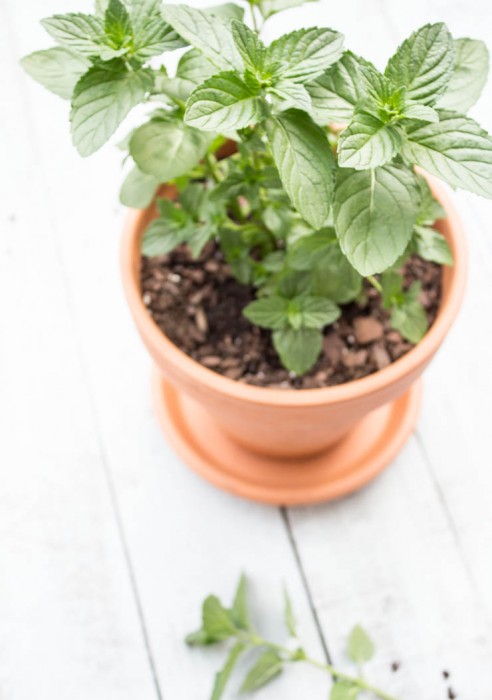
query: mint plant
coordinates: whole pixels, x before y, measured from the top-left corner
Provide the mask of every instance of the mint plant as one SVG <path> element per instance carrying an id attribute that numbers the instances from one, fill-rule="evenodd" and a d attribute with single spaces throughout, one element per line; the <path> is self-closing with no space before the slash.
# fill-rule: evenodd
<path id="1" fill-rule="evenodd" d="M 152 0 L 97 0 L 94 15 L 77 13 L 51 16 L 42 23 L 58 46 L 26 56 L 22 63 L 28 73 L 56 94 L 71 100 L 71 131 L 74 144 L 83 157 L 97 151 L 114 133 L 132 109 L 142 102 L 149 109 L 144 121 L 121 144 L 133 166 L 122 186 L 121 201 L 130 207 L 148 207 L 164 182 L 174 184 L 176 198 L 158 198 L 159 217 L 151 223 L 143 238 L 143 254 L 158 257 L 185 243 L 196 258 L 209 240 L 216 241 L 238 282 L 255 287 L 257 299 L 243 310 L 250 322 L 272 332 L 272 341 L 285 367 L 300 376 L 314 365 L 322 347 L 322 331 L 339 317 L 341 305 L 363 298 L 363 283 L 376 287 L 396 329 L 411 343 L 418 343 L 427 330 L 427 318 L 419 299 L 419 285 L 406 289 L 401 270 L 410 254 L 443 265 L 452 265 L 451 251 L 434 224 L 445 215 L 416 166 L 455 186 L 492 199 L 492 138 L 466 112 L 477 100 L 488 74 L 488 51 L 482 42 L 468 38 L 454 40 L 443 23 L 424 25 L 403 42 L 381 73 L 372 63 L 344 49 L 342 34 L 326 28 L 297 29 L 266 45 L 260 37 L 263 23 L 280 11 L 301 4 L 303 0 L 248 0 L 249 24 L 241 6 L 230 3 L 204 10 Z M 161 58 L 182 49 L 175 71 L 170 72 Z"/>
<path id="2" fill-rule="evenodd" d="M 361 700 L 365 697 L 375 697 L 381 700 L 397 700 L 393 696 L 369 683 L 362 674 L 364 664 L 373 658 L 375 650 L 372 640 L 360 625 L 355 626 L 349 635 L 346 652 L 349 659 L 356 667 L 358 673 L 350 675 L 335 668 L 332 664 L 317 660 L 309 656 L 300 643 L 291 600 L 285 591 L 284 620 L 289 639 L 285 646 L 263 638 L 256 630 L 252 624 L 248 608 L 246 579 L 243 574 L 240 579 L 231 608 L 226 608 L 217 596 L 211 595 L 204 600 L 202 607 L 202 626 L 185 638 L 189 646 L 205 646 L 217 644 L 227 644 L 229 648 L 224 665 L 216 674 L 209 700 L 220 700 L 224 693 L 239 659 L 247 661 L 249 667 L 240 685 L 240 693 L 251 693 L 265 686 L 284 672 L 289 665 L 300 663 L 307 664 L 327 673 L 331 679 L 330 700 Z"/>

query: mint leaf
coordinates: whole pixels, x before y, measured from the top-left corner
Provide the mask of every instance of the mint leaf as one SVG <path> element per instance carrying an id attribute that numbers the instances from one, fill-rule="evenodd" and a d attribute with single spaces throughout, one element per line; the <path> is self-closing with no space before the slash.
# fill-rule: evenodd
<path id="1" fill-rule="evenodd" d="M 142 101 L 152 82 L 149 72 L 145 70 L 133 71 L 128 69 L 122 59 L 113 59 L 112 61 L 95 65 L 87 71 L 77 83 L 73 94 L 71 116 L 71 127 L 73 142 L 81 156 L 87 156 L 98 150 L 113 134 L 132 108 Z"/>
<path id="2" fill-rule="evenodd" d="M 41 23 L 50 36 L 54 38 L 56 42 L 79 53 L 84 56 L 98 56 L 102 48 L 100 47 L 106 43 L 103 20 L 96 16 L 80 13 L 70 13 L 68 14 L 59 14 L 42 20 Z"/>
<path id="3" fill-rule="evenodd" d="M 385 73 L 396 88 L 404 87 L 408 98 L 423 104 L 434 104 L 439 96 L 445 91 L 450 79 L 454 61 L 455 53 L 453 40 L 444 22 L 435 24 L 427 24 L 412 34 L 398 49 L 395 55 L 389 60 Z"/>
<path id="4" fill-rule="evenodd" d="M 362 169 L 375 168 L 392 160 L 399 150 L 402 142 L 400 131 L 392 125 L 383 123 L 379 118 L 367 113 L 361 112 L 355 114 L 348 128 L 344 130 L 340 136 L 338 150 L 340 166 L 349 168 Z"/>
<path id="5" fill-rule="evenodd" d="M 283 669 L 283 661 L 279 654 L 273 650 L 267 650 L 261 655 L 248 673 L 241 687 L 241 692 L 252 692 L 262 687 L 279 675 Z"/>
<path id="6" fill-rule="evenodd" d="M 297 628 L 296 621 L 291 600 L 288 591 L 284 588 L 284 618 L 285 624 L 290 636 L 296 639 L 297 635 Z"/>
<path id="7" fill-rule="evenodd" d="M 179 244 L 183 242 L 183 229 L 171 225 L 163 219 L 157 219 L 148 226 L 144 234 L 142 241 L 142 251 L 143 255 L 150 257 L 165 255 L 175 249 Z"/>
<path id="8" fill-rule="evenodd" d="M 246 647 L 245 643 L 237 642 L 230 651 L 224 666 L 216 675 L 212 694 L 210 700 L 220 700 L 222 697 L 231 674 L 240 656 Z"/>
<path id="9" fill-rule="evenodd" d="M 128 174 L 121 187 L 120 194 L 120 200 L 123 205 L 134 208 L 141 209 L 145 208 L 150 205 L 153 199 L 159 183 L 153 176 L 143 173 L 135 166 Z"/>
<path id="10" fill-rule="evenodd" d="M 288 261 L 290 266 L 296 270 L 310 270 L 318 264 L 323 267 L 326 260 L 330 255 L 332 248 L 337 245 L 337 239 L 334 229 L 330 228 L 325 228 L 308 235 L 302 237 L 292 245 L 288 252 Z"/>
<path id="11" fill-rule="evenodd" d="M 424 259 L 442 265 L 453 266 L 453 258 L 451 250 L 444 236 L 432 228 L 424 226 L 416 226 L 414 232 L 414 238 L 418 255 Z"/>
<path id="12" fill-rule="evenodd" d="M 104 20 L 104 26 L 106 37 L 113 48 L 118 49 L 126 46 L 128 49 L 133 36 L 130 16 L 125 6 L 120 0 L 110 0 L 105 13 Z"/>
<path id="13" fill-rule="evenodd" d="M 415 123 L 407 128 L 407 139 L 403 146 L 402 154 L 407 161 L 419 165 L 428 172 L 444 180 L 454 187 L 458 187 L 492 199 L 492 139 L 474 120 L 446 110 L 438 110 L 440 121 L 436 124 Z"/>
<path id="14" fill-rule="evenodd" d="M 372 641 L 364 629 L 360 625 L 356 625 L 351 631 L 348 642 L 348 654 L 350 659 L 357 664 L 361 664 L 370 660 L 374 655 L 375 649 Z"/>
<path id="15" fill-rule="evenodd" d="M 418 212 L 419 198 L 417 184 L 413 173 L 398 165 L 387 165 L 370 171 L 340 170 L 338 174 L 334 202 L 334 214 L 335 226 L 342 250 L 353 266 L 361 275 L 366 276 L 381 272 L 393 264 L 405 250 L 410 240 Z"/>
<path id="16" fill-rule="evenodd" d="M 294 206 L 303 218 L 316 229 L 323 227 L 328 219 L 333 192 L 334 180 L 334 158 L 325 133 L 322 129 L 314 124 L 308 115 L 298 110 L 288 110 L 274 118 L 266 125 L 272 152 L 282 183 Z"/>
<path id="17" fill-rule="evenodd" d="M 220 5 L 214 5 L 203 10 L 208 14 L 215 16 L 221 17 L 228 20 L 235 20 L 242 21 L 244 17 L 244 9 L 241 7 L 233 3 L 225 3 Z"/>
<path id="18" fill-rule="evenodd" d="M 316 122 L 325 126 L 331 122 L 348 122 L 352 117 L 355 106 L 365 95 L 364 87 L 360 77 L 360 70 L 363 60 L 347 50 L 342 56 L 340 60 L 314 80 L 305 85 L 311 97 L 312 103 L 311 115 Z"/>
<path id="19" fill-rule="evenodd" d="M 253 4 L 257 4 L 264 19 L 266 19 L 279 12 L 302 5 L 306 2 L 319 1 L 317 0 L 259 0 Z"/>
<path id="20" fill-rule="evenodd" d="M 311 98 L 305 86 L 299 83 L 296 83 L 290 80 L 284 80 L 282 79 L 269 89 L 269 93 L 273 98 L 272 102 L 275 108 L 279 111 L 284 111 L 288 109 L 296 108 L 308 112 L 311 110 L 312 103 Z"/>
<path id="21" fill-rule="evenodd" d="M 454 110 L 460 112 L 467 112 L 477 101 L 487 80 L 489 68 L 489 53 L 486 45 L 482 41 L 465 38 L 455 40 L 454 44 L 456 55 L 452 74 L 444 95 L 439 99 L 438 104 L 441 108 Z"/>
<path id="22" fill-rule="evenodd" d="M 418 174 L 417 177 L 420 194 L 420 204 L 416 224 L 425 226 L 434 224 L 436 220 L 446 218 L 446 212 L 438 200 L 434 197 L 427 181 L 422 175 Z"/>
<path id="23" fill-rule="evenodd" d="M 243 315 L 254 324 L 262 328 L 271 329 L 279 329 L 283 328 L 287 325 L 288 315 L 288 300 L 281 296 L 274 295 L 258 299 L 247 305 L 243 310 Z"/>
<path id="24" fill-rule="evenodd" d="M 164 21 L 160 11 L 162 0 L 127 0 L 128 6 L 133 27 L 134 39 L 133 55 L 141 61 L 145 61 L 153 56 L 185 46 L 186 42 L 179 36 L 171 26 Z"/>
<path id="25" fill-rule="evenodd" d="M 400 304 L 392 306 L 390 323 L 393 329 L 398 330 L 403 337 L 411 343 L 416 344 L 423 338 L 428 328 L 428 322 L 426 312 L 419 300 L 421 286 L 419 282 L 415 282 L 404 295 L 404 299 Z"/>
<path id="26" fill-rule="evenodd" d="M 280 64 L 276 74 L 294 82 L 305 82 L 310 81 L 327 69 L 327 68 L 342 56 L 344 36 L 330 29 L 311 28 L 298 30 L 285 35 L 274 41 L 268 48 L 268 59 L 271 64 Z"/>
<path id="27" fill-rule="evenodd" d="M 435 109 L 427 105 L 422 105 L 418 103 L 410 101 L 407 101 L 404 106 L 402 115 L 406 118 L 428 122 L 439 122 L 439 117 Z"/>
<path id="28" fill-rule="evenodd" d="M 171 119 L 150 121 L 137 129 L 132 136 L 130 143 L 130 152 L 135 161 L 142 172 L 152 175 L 161 182 L 165 182 L 186 174 L 196 166 L 204 156 L 211 142 L 211 136 L 203 133 L 186 125 L 178 119 Z"/>
<path id="29" fill-rule="evenodd" d="M 319 330 L 308 328 L 301 328 L 298 330 L 291 328 L 286 328 L 281 330 L 274 330 L 272 337 L 273 343 L 276 350 L 279 355 L 283 365 L 289 370 L 300 376 L 309 370 L 315 363 L 321 351 L 322 345 L 322 335 Z"/>
<path id="30" fill-rule="evenodd" d="M 179 61 L 176 72 L 177 77 L 190 82 L 195 86 L 205 81 L 217 72 L 215 66 L 207 60 L 205 56 L 198 49 L 190 49 L 182 55 Z"/>
<path id="31" fill-rule="evenodd" d="M 344 681 L 340 681 L 333 684 L 331 689 L 330 696 L 330 700 L 357 700 L 361 689 L 354 685 Z"/>
<path id="32" fill-rule="evenodd" d="M 245 68 L 250 70 L 254 74 L 257 72 L 261 73 L 263 70 L 267 51 L 264 45 L 259 39 L 257 33 L 248 28 L 243 22 L 233 21 L 231 24 L 233 37 L 236 47 L 242 58 Z"/>
<path id="33" fill-rule="evenodd" d="M 240 629 L 245 630 L 250 630 L 250 625 L 247 598 L 247 584 L 246 577 L 242 574 L 239 581 L 231 610 L 231 614 L 235 625 Z"/>
<path id="34" fill-rule="evenodd" d="M 70 99 L 76 84 L 82 75 L 90 68 L 90 61 L 65 47 L 55 47 L 49 49 L 35 52 L 21 59 L 21 65 L 30 76 L 52 92 L 65 99 Z"/>
<path id="35" fill-rule="evenodd" d="M 195 48 L 200 50 L 210 61 L 220 69 L 225 70 L 235 69 L 242 70 L 243 66 L 241 58 L 235 46 L 229 22 L 225 19 L 206 11 L 200 10 L 183 5 L 163 5 L 162 12 L 164 18 L 176 31 L 179 35 Z"/>
<path id="36" fill-rule="evenodd" d="M 213 640 L 218 641 L 226 639 L 232 636 L 237 631 L 232 620 L 231 613 L 223 607 L 219 599 L 212 594 L 205 599 L 202 610 L 202 616 L 203 628 L 208 636 Z"/>
<path id="37" fill-rule="evenodd" d="M 294 328 L 309 328 L 320 329 L 336 321 L 340 316 L 340 309 L 334 302 L 326 298 L 308 295 L 304 296 L 300 296 L 290 300 L 288 310 L 289 315 L 294 304 L 298 319 L 298 323 L 292 323 Z"/>
<path id="38" fill-rule="evenodd" d="M 268 113 L 268 106 L 263 97 L 259 96 L 258 91 L 253 89 L 243 81 L 241 77 L 234 71 L 220 73 L 208 79 L 194 90 L 188 101 L 185 114 L 185 122 L 189 125 L 200 129 L 212 131 L 225 131 L 244 128 L 264 119 Z"/>

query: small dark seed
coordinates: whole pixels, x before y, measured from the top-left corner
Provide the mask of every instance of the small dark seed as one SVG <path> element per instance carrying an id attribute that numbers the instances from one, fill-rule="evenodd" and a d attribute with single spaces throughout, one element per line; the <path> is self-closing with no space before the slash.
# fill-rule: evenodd
<path id="1" fill-rule="evenodd" d="M 455 700 L 456 696 L 457 697 L 452 688 L 450 686 L 448 689 L 448 698 L 451 700 Z"/>
<path id="2" fill-rule="evenodd" d="M 399 670 L 400 666 L 400 662 L 396 661 L 391 664 L 391 669 L 393 672 L 397 672 Z"/>
<path id="3" fill-rule="evenodd" d="M 444 679 L 448 679 L 450 677 L 450 673 L 446 670 L 443 670 L 442 673 Z"/>

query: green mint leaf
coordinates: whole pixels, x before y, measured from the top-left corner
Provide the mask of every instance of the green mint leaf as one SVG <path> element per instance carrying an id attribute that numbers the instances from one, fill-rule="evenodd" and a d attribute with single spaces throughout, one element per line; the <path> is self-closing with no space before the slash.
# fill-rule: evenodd
<path id="1" fill-rule="evenodd" d="M 89 60 L 64 47 L 56 47 L 35 52 L 23 58 L 21 64 L 25 71 L 34 79 L 46 88 L 64 99 L 70 99 L 73 93 L 76 84 L 83 74 L 86 73 L 91 64 Z"/>
<path id="2" fill-rule="evenodd" d="M 171 51 L 186 45 L 186 43 L 169 24 L 165 22 L 161 14 L 160 9 L 162 4 L 162 0 L 126 0 L 132 22 L 134 38 L 133 56 L 137 59 L 145 61 L 166 51 Z"/>
<path id="3" fill-rule="evenodd" d="M 383 291 L 382 295 L 383 305 L 385 309 L 389 309 L 394 305 L 402 304 L 405 300 L 405 294 L 403 290 L 403 275 L 394 268 L 386 270 L 381 276 L 381 284 Z"/>
<path id="4" fill-rule="evenodd" d="M 166 182 L 180 176 L 185 175 L 197 165 L 204 156 L 212 140 L 211 135 L 201 132 L 186 125 L 180 120 L 176 118 L 172 119 L 151 121 L 135 130 L 130 142 L 130 152 L 137 165 L 143 172 L 153 176 L 161 182 Z"/>
<path id="5" fill-rule="evenodd" d="M 113 48 L 118 49 L 122 48 L 129 44 L 133 37 L 132 25 L 129 14 L 125 6 L 120 0 L 110 0 L 105 13 L 104 20 L 104 27 L 106 36 Z"/>
<path id="6" fill-rule="evenodd" d="M 225 131 L 243 128 L 263 120 L 268 115 L 268 106 L 263 97 L 259 96 L 258 92 L 249 87 L 235 71 L 229 71 L 220 73 L 207 80 L 195 89 L 188 101 L 185 114 L 185 122 L 189 125 L 200 129 L 214 131 Z"/>
<path id="7" fill-rule="evenodd" d="M 321 351 L 322 345 L 322 335 L 319 330 L 308 328 L 301 328 L 298 330 L 291 328 L 287 328 L 280 330 L 274 330 L 272 337 L 274 346 L 283 364 L 288 370 L 293 372 L 299 376 L 308 371 L 315 363 Z"/>
<path id="8" fill-rule="evenodd" d="M 403 111 L 403 115 L 405 118 L 423 121 L 426 122 L 439 122 L 439 117 L 435 109 L 427 105 L 422 105 L 418 103 L 410 101 L 407 101 L 404 106 Z"/>
<path id="9" fill-rule="evenodd" d="M 421 175 L 417 175 L 420 193 L 420 204 L 416 224 L 424 226 L 430 226 L 434 224 L 436 220 L 446 218 L 446 213 L 444 209 L 437 199 L 434 197 L 426 179 Z"/>
<path id="10" fill-rule="evenodd" d="M 399 331 L 402 336 L 411 343 L 416 344 L 423 338 L 428 328 L 428 322 L 426 312 L 419 300 L 421 286 L 419 282 L 415 282 L 404 295 L 404 300 L 398 305 L 394 305 L 391 310 L 391 327 Z"/>
<path id="11" fill-rule="evenodd" d="M 149 206 L 153 199 L 159 183 L 153 176 L 142 172 L 135 166 L 128 174 L 121 187 L 120 194 L 120 201 L 125 206 L 139 209 L 143 209 Z"/>
<path id="12" fill-rule="evenodd" d="M 323 264 L 319 264 L 311 271 L 312 279 L 312 292 L 319 296 L 323 296 L 338 304 L 345 304 L 355 300 L 359 295 L 362 289 L 362 277 L 346 258 L 337 241 L 337 244 L 329 248 L 329 255 L 325 255 Z"/>
<path id="13" fill-rule="evenodd" d="M 106 43 L 106 39 L 104 29 L 104 24 L 101 18 L 91 15 L 80 13 L 69 13 L 56 15 L 42 20 L 41 23 L 50 36 L 58 43 L 84 56 L 98 56 L 102 46 Z"/>
<path id="14" fill-rule="evenodd" d="M 407 128 L 407 139 L 403 146 L 402 153 L 407 161 L 419 165 L 428 172 L 447 182 L 452 186 L 461 188 L 492 199 L 492 138 L 473 120 L 450 111 L 438 110 L 440 121 L 436 124 L 415 123 Z"/>
<path id="15" fill-rule="evenodd" d="M 196 86 L 200 84 L 217 73 L 215 66 L 207 60 L 205 56 L 198 49 L 191 49 L 183 54 L 179 61 L 176 72 L 177 77 L 188 81 Z"/>
<path id="16" fill-rule="evenodd" d="M 309 235 L 303 236 L 290 247 L 288 253 L 288 261 L 290 266 L 296 270 L 312 270 L 318 263 L 321 267 L 329 257 L 333 247 L 338 245 L 336 235 L 334 229 L 330 228 L 325 228 Z"/>
<path id="17" fill-rule="evenodd" d="M 296 108 L 310 113 L 312 105 L 311 98 L 305 86 L 299 83 L 282 79 L 276 83 L 273 87 L 269 88 L 268 92 L 273 98 L 273 105 L 276 110 L 280 111 L 284 111 L 288 109 Z"/>
<path id="18" fill-rule="evenodd" d="M 199 629 L 189 634 L 185 637 L 185 643 L 189 646 L 207 646 L 214 643 L 208 636 L 203 629 Z"/>
<path id="19" fill-rule="evenodd" d="M 128 69 L 122 59 L 113 59 L 111 62 L 95 65 L 81 77 L 76 85 L 72 99 L 71 120 L 71 127 L 73 143 L 82 156 L 87 156 L 98 150 L 112 135 L 133 107 L 142 101 L 152 84 L 150 73 L 146 70 L 133 71 Z"/>
<path id="20" fill-rule="evenodd" d="M 283 185 L 294 206 L 302 217 L 316 229 L 322 228 L 326 223 L 329 215 L 334 185 L 334 158 L 325 132 L 313 123 L 308 115 L 298 110 L 287 110 L 267 123 L 267 130 L 273 156 Z"/>
<path id="21" fill-rule="evenodd" d="M 356 112 L 348 128 L 343 131 L 340 137 L 338 147 L 339 165 L 347 168 L 364 169 L 375 168 L 392 160 L 399 151 L 402 141 L 399 129 L 391 125 L 386 124 L 373 115 L 362 112 Z"/>
<path id="22" fill-rule="evenodd" d="M 304 4 L 306 2 L 315 2 L 319 0 L 259 0 L 253 4 L 257 4 L 257 5 L 264 19 L 268 19 L 273 15 L 288 9 L 294 8 Z"/>
<path id="23" fill-rule="evenodd" d="M 424 259 L 442 265 L 453 266 L 453 258 L 451 250 L 444 236 L 432 228 L 423 226 L 415 226 L 414 238 L 418 255 Z"/>
<path id="24" fill-rule="evenodd" d="M 293 269 L 309 271 L 312 278 L 312 291 L 315 295 L 325 297 L 338 304 L 348 303 L 359 295 L 362 285 L 362 279 L 360 275 L 352 266 L 342 252 L 334 229 L 327 228 L 301 238 L 288 250 L 288 263 Z"/>
<path id="25" fill-rule="evenodd" d="M 375 649 L 372 641 L 365 630 L 360 625 L 356 625 L 352 630 L 349 636 L 348 645 L 348 656 L 355 664 L 361 664 L 370 660 L 374 655 Z"/>
<path id="26" fill-rule="evenodd" d="M 288 311 L 291 324 L 296 330 L 299 328 L 307 328 L 320 329 L 336 321 L 340 316 L 340 309 L 334 302 L 326 298 L 308 295 L 294 298 L 289 303 Z M 290 317 L 291 310 L 294 306 L 296 321 L 293 322 Z"/>
<path id="27" fill-rule="evenodd" d="M 184 225 L 174 221 L 163 218 L 159 218 L 150 223 L 144 233 L 142 241 L 142 254 L 149 257 L 164 255 L 170 252 L 183 242 L 186 231 Z"/>
<path id="28" fill-rule="evenodd" d="M 242 22 L 232 21 L 231 25 L 233 37 L 236 47 L 242 58 L 245 67 L 254 73 L 258 72 L 261 74 L 263 70 L 267 51 L 264 45 L 258 37 L 257 33 L 253 31 Z"/>
<path id="29" fill-rule="evenodd" d="M 274 41 L 268 48 L 268 60 L 271 65 L 278 65 L 277 74 L 283 78 L 296 82 L 304 83 L 312 80 L 318 75 L 324 72 L 327 68 L 338 60 L 342 54 L 344 37 L 339 33 L 329 29 L 312 28 L 298 30 L 285 35 Z"/>
<path id="30" fill-rule="evenodd" d="M 344 681 L 340 681 L 333 684 L 330 694 L 330 700 L 357 700 L 361 689 L 354 685 Z"/>
<path id="31" fill-rule="evenodd" d="M 252 692 L 264 686 L 278 676 L 283 671 L 283 660 L 275 650 L 268 650 L 263 652 L 248 673 L 241 687 L 241 692 Z"/>
<path id="32" fill-rule="evenodd" d="M 305 85 L 311 97 L 312 103 L 311 114 L 316 123 L 325 126 L 331 122 L 348 122 L 352 118 L 356 104 L 365 96 L 364 86 L 360 76 L 360 72 L 363 60 L 347 50 L 336 63 L 314 80 Z"/>
<path id="33" fill-rule="evenodd" d="M 254 324 L 262 328 L 271 329 L 282 329 L 287 325 L 288 319 L 288 300 L 280 296 L 273 295 L 271 296 L 258 299 L 247 305 L 243 310 L 243 315 Z"/>
<path id="34" fill-rule="evenodd" d="M 342 250 L 353 266 L 361 275 L 366 276 L 384 271 L 398 259 L 406 248 L 411 238 L 418 211 L 419 199 L 417 183 L 414 174 L 402 167 L 395 165 L 388 165 L 369 171 L 340 170 L 338 175 L 334 203 L 334 214 L 335 226 Z"/>
<path id="35" fill-rule="evenodd" d="M 216 675 L 213 689 L 210 700 L 220 700 L 222 697 L 232 672 L 240 656 L 246 647 L 244 643 L 238 641 L 232 648 L 223 667 Z"/>
<path id="36" fill-rule="evenodd" d="M 245 575 L 242 573 L 237 587 L 231 611 L 231 613 L 234 623 L 239 629 L 246 630 L 250 630 L 250 623 L 247 599 L 247 583 Z"/>
<path id="37" fill-rule="evenodd" d="M 226 3 L 219 5 L 215 5 L 204 10 L 205 12 L 214 16 L 221 17 L 224 19 L 242 21 L 244 17 L 244 9 L 241 7 L 233 3 Z"/>
<path id="38" fill-rule="evenodd" d="M 202 620 L 203 628 L 210 639 L 217 641 L 223 640 L 232 636 L 237 631 L 232 619 L 231 613 L 223 607 L 219 599 L 215 596 L 211 595 L 206 598 L 203 604 L 202 611 Z"/>
<path id="39" fill-rule="evenodd" d="M 297 636 L 297 626 L 292 604 L 288 591 L 284 588 L 284 619 L 286 627 L 288 632 L 291 637 L 296 638 Z"/>
<path id="40" fill-rule="evenodd" d="M 466 113 L 477 101 L 487 80 L 489 68 L 489 53 L 486 45 L 482 41 L 465 38 L 454 41 L 456 56 L 452 74 L 445 93 L 438 101 L 439 107 Z"/>
<path id="41" fill-rule="evenodd" d="M 404 87 L 408 98 L 423 104 L 434 104 L 439 96 L 445 91 L 450 79 L 453 66 L 455 53 L 453 40 L 445 24 L 427 24 L 412 34 L 398 49 L 395 55 L 389 60 L 385 73 L 396 88 Z"/>
<path id="42" fill-rule="evenodd" d="M 190 235 L 187 236 L 186 241 L 191 252 L 192 258 L 197 259 L 200 255 L 205 245 L 216 233 L 216 229 L 211 222 L 198 222 L 190 232 Z"/>
<path id="43" fill-rule="evenodd" d="M 206 11 L 200 10 L 183 5 L 163 5 L 162 10 L 164 18 L 176 31 L 179 35 L 195 48 L 200 50 L 210 61 L 220 69 L 225 70 L 236 69 L 242 71 L 243 67 L 242 61 L 234 43 L 230 26 L 230 21 Z"/>
<path id="44" fill-rule="evenodd" d="M 242 173 L 238 172 L 239 173 L 232 173 L 214 187 L 210 196 L 212 201 L 228 200 L 233 199 L 246 190 L 247 184 Z"/>

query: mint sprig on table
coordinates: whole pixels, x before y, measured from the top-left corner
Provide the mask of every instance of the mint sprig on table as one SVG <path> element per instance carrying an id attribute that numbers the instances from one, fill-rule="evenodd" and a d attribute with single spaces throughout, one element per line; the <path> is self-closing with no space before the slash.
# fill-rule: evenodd
<path id="1" fill-rule="evenodd" d="M 175 185 L 175 200 L 158 200 L 159 218 L 150 224 L 143 241 L 144 255 L 159 256 L 185 244 L 196 259 L 209 241 L 216 241 L 238 282 L 255 287 L 257 299 L 244 309 L 249 322 L 272 331 L 272 342 L 284 366 L 298 376 L 310 370 L 321 352 L 323 330 L 338 320 L 341 305 L 364 300 L 364 281 L 377 289 L 394 326 L 407 341 L 418 343 L 429 327 L 418 283 L 407 289 L 401 270 L 411 254 L 441 265 L 452 265 L 452 254 L 434 223 L 445 215 L 422 176 L 416 173 L 415 165 L 453 185 L 492 199 L 492 138 L 466 113 L 478 98 L 488 74 L 488 50 L 482 42 L 467 38 L 453 39 L 444 23 L 425 24 L 402 43 L 381 73 L 372 63 L 345 49 L 343 36 L 333 29 L 318 27 L 295 29 L 267 45 L 260 36 L 264 21 L 274 22 L 278 12 L 301 5 L 303 0 L 248 0 L 248 12 L 232 3 L 201 9 L 149 0 L 97 0 L 93 14 L 73 13 L 56 15 L 42 22 L 57 46 L 28 55 L 22 62 L 28 73 L 56 94 L 71 100 L 72 142 L 83 156 L 96 152 L 117 130 L 131 110 L 141 103 L 147 107 L 141 124 L 128 135 L 122 146 L 132 167 L 122 185 L 121 200 L 130 207 L 148 207 L 163 182 Z M 165 66 L 168 54 L 182 50 L 175 71 Z M 235 153 L 223 146 L 235 141 Z"/>
<path id="2" fill-rule="evenodd" d="M 239 686 L 241 693 L 252 693 L 269 683 L 286 671 L 289 665 L 303 662 L 327 673 L 331 679 L 330 700 L 359 700 L 370 696 L 386 700 L 396 700 L 393 696 L 369 683 L 362 675 L 362 666 L 374 657 L 375 649 L 372 640 L 360 625 L 353 628 L 347 642 L 347 655 L 359 672 L 351 675 L 338 670 L 331 664 L 311 658 L 300 644 L 292 603 L 286 590 L 284 594 L 284 620 L 289 640 L 288 645 L 283 646 L 265 639 L 257 632 L 252 622 L 248 607 L 246 577 L 241 575 L 231 608 L 225 607 L 217 596 L 211 595 L 204 600 L 202 607 L 202 626 L 185 638 L 189 646 L 205 646 L 223 643 L 227 650 L 227 655 L 223 666 L 216 674 L 210 700 L 220 700 L 230 680 L 236 665 L 240 659 L 246 661 L 248 668 Z"/>

